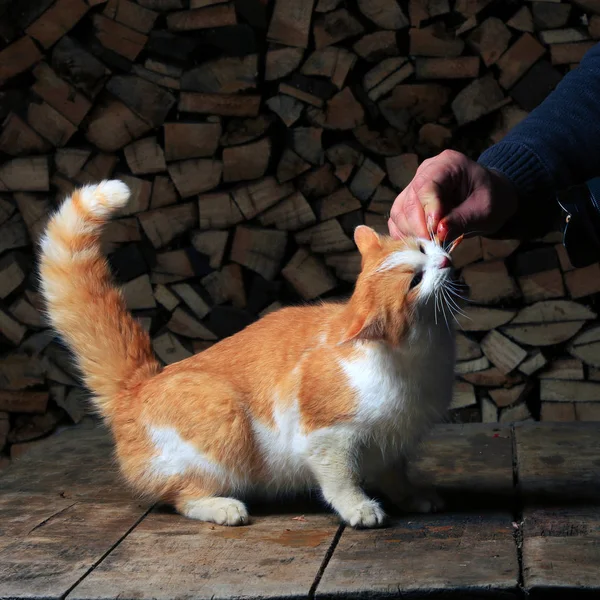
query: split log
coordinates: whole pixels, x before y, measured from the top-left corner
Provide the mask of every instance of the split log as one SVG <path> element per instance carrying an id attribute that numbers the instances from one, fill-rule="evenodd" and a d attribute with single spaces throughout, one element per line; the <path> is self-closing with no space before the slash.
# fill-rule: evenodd
<path id="1" fill-rule="evenodd" d="M 415 63 L 416 75 L 416 79 L 469 79 L 476 78 L 479 73 L 480 59 L 477 57 L 464 56 L 466 57 L 446 58 L 417 58 Z"/>
<path id="2" fill-rule="evenodd" d="M 371 62 L 376 62 L 390 56 L 398 56 L 399 54 L 395 32 L 391 31 L 376 31 L 376 32 L 365 35 L 353 45 L 354 51 L 365 60 Z"/>
<path id="3" fill-rule="evenodd" d="M 453 393 L 453 397 L 449 408 L 452 410 L 477 405 L 477 400 L 474 386 L 465 382 L 457 382 L 454 386 Z"/>
<path id="4" fill-rule="evenodd" d="M 464 48 L 464 41 L 447 32 L 443 23 L 437 23 L 427 27 L 418 29 L 412 27 L 409 33 L 410 37 L 410 54 L 414 56 L 437 57 L 444 57 L 448 58 L 461 56 Z"/>
<path id="5" fill-rule="evenodd" d="M 0 410 L 6 412 L 31 413 L 40 414 L 45 413 L 49 397 L 49 392 L 21 391 L 0 390 Z"/>
<path id="6" fill-rule="evenodd" d="M 282 270 L 283 276 L 305 300 L 311 300 L 320 296 L 334 289 L 337 285 L 337 281 L 320 259 L 303 248 L 299 248 L 288 264 Z"/>
<path id="7" fill-rule="evenodd" d="M 223 151 L 223 182 L 233 182 L 246 180 L 259 179 L 264 175 L 268 167 L 271 156 L 271 145 L 270 138 L 266 137 L 261 140 L 242 145 L 226 148 Z"/>
<path id="8" fill-rule="evenodd" d="M 353 68 L 356 61 L 356 56 L 352 53 L 342 48 L 330 46 L 319 50 L 314 51 L 303 64 L 300 72 L 305 75 L 310 76 L 320 76 L 329 78 L 338 89 L 343 89 L 345 81 L 351 69 Z"/>
<path id="9" fill-rule="evenodd" d="M 520 240 L 496 240 L 483 237 L 481 240 L 481 246 L 484 260 L 490 260 L 507 258 L 509 256 L 520 246 Z M 463 245 L 461 244 L 459 248 Z"/>
<path id="10" fill-rule="evenodd" d="M 280 184 L 272 177 L 267 177 L 242 187 L 238 187 L 231 192 L 235 203 L 244 218 L 248 220 L 253 218 L 294 192 L 294 186 L 289 183 Z"/>
<path id="11" fill-rule="evenodd" d="M 220 145 L 227 147 L 239 145 L 254 141 L 264 136 L 275 120 L 274 116 L 263 114 L 255 118 L 241 119 L 230 119 L 227 124 L 225 130 L 220 139 Z M 218 119 L 218 117 L 213 117 L 213 119 Z"/>
<path id="12" fill-rule="evenodd" d="M 458 123 L 461 125 L 474 121 L 500 107 L 505 100 L 503 92 L 493 76 L 488 74 L 474 81 L 465 87 L 462 91 L 457 94 L 452 103 L 452 109 Z"/>
<path id="13" fill-rule="evenodd" d="M 298 230 L 315 223 L 316 219 L 311 207 L 300 191 L 292 194 L 277 204 L 260 215 L 259 220 L 262 226 L 273 226 L 278 229 L 292 231 Z"/>
<path id="14" fill-rule="evenodd" d="M 128 310 L 137 310 L 152 309 L 156 307 L 155 299 L 152 293 L 152 288 L 149 275 L 142 275 L 124 284 L 122 288 L 123 295 L 125 299 Z"/>
<path id="15" fill-rule="evenodd" d="M 34 42 L 30 37 L 24 36 L 19 40 L 0 51 L 0 85 L 2 85 L 11 78 L 25 71 L 41 60 L 43 56 Z"/>
<path id="16" fill-rule="evenodd" d="M 0 168 L 0 191 L 37 191 L 44 192 L 49 190 L 49 175 L 48 162 L 45 156 L 38 157 L 18 158 L 5 162 Z"/>
<path id="17" fill-rule="evenodd" d="M 454 267 L 458 269 L 478 261 L 483 257 L 482 242 L 481 237 L 477 236 L 475 237 L 465 238 L 459 246 L 452 252 L 452 260 Z"/>
<path id="18" fill-rule="evenodd" d="M 352 194 L 361 201 L 366 201 L 371 197 L 378 185 L 382 182 L 385 177 L 385 172 L 375 163 L 366 157 L 350 183 L 349 188 Z"/>
<path id="19" fill-rule="evenodd" d="M 542 368 L 547 364 L 547 360 L 544 355 L 540 350 L 535 350 L 519 365 L 518 370 L 522 373 L 526 375 L 531 375 Z"/>
<path id="20" fill-rule="evenodd" d="M 523 401 L 523 397 L 526 392 L 526 384 L 522 384 L 506 389 L 507 388 L 494 389 L 490 390 L 489 394 L 497 407 L 500 408 L 505 408 Z"/>
<path id="21" fill-rule="evenodd" d="M 176 307 L 180 304 L 180 299 L 171 292 L 166 286 L 160 284 L 155 286 L 153 294 L 156 301 L 164 307 L 168 312 L 173 312 Z"/>
<path id="22" fill-rule="evenodd" d="M 236 229 L 230 256 L 231 260 L 261 275 L 268 280 L 272 280 L 280 270 L 280 266 L 284 255 L 287 243 L 287 233 L 283 231 L 253 228 L 238 225 Z"/>
<path id="23" fill-rule="evenodd" d="M 199 196 L 199 226 L 201 230 L 212 229 L 219 229 L 233 226 L 243 221 L 244 217 L 242 213 L 230 194 L 226 193 L 214 193 L 212 194 L 204 194 Z"/>
<path id="24" fill-rule="evenodd" d="M 72 86 L 67 83 L 57 76 L 55 72 L 45 63 L 39 63 L 33 71 L 33 74 L 36 80 L 31 89 L 50 106 L 57 111 L 65 118 L 69 120 L 73 125 L 78 126 L 91 108 L 91 102 L 87 99 Z"/>
<path id="25" fill-rule="evenodd" d="M 485 65 L 489 66 L 495 63 L 504 53 L 508 46 L 511 37 L 511 33 L 501 20 L 495 17 L 489 17 L 478 26 L 468 37 L 468 42 L 480 55 Z"/>
<path id="26" fill-rule="evenodd" d="M 204 318 L 211 311 L 210 307 L 198 291 L 196 291 L 192 285 L 187 283 L 174 283 L 171 287 L 172 291 L 181 298 L 181 299 L 194 314 L 194 315 L 200 319 Z"/>
<path id="27" fill-rule="evenodd" d="M 497 62 L 500 72 L 499 82 L 502 87 L 509 90 L 525 73 L 533 64 L 543 56 L 545 52 L 545 48 L 536 41 L 534 37 L 526 33 L 505 52 Z"/>
<path id="28" fill-rule="evenodd" d="M 193 356 L 192 353 L 185 348 L 173 333 L 167 332 L 153 339 L 152 344 L 153 349 L 157 356 L 166 364 L 172 364 Z"/>
<path id="29" fill-rule="evenodd" d="M 225 57 L 211 60 L 204 62 L 199 66 L 185 72 L 181 79 L 181 88 L 186 91 L 213 94 L 233 94 L 242 91 L 256 88 L 258 69 L 258 54 L 249 54 L 243 57 Z"/>
<path id="30" fill-rule="evenodd" d="M 210 257 L 210 267 L 217 270 L 222 264 L 229 236 L 228 231 L 196 231 L 191 237 L 191 242 L 193 246 L 197 251 Z"/>
<path id="31" fill-rule="evenodd" d="M 596 263 L 584 268 L 574 269 L 564 274 L 565 279 L 565 283 L 571 298 L 576 299 L 588 296 L 600 292 L 600 264 Z"/>
<path id="32" fill-rule="evenodd" d="M 234 307 L 241 309 L 245 308 L 247 303 L 242 270 L 240 266 L 236 264 L 228 264 L 220 271 L 216 271 L 201 280 L 203 286 L 209 294 L 215 304 L 220 304 L 224 302 L 231 302 Z"/>
<path id="33" fill-rule="evenodd" d="M 463 375 L 471 373 L 475 373 L 480 371 L 484 371 L 490 367 L 490 363 L 488 358 L 484 356 L 477 358 L 468 360 L 464 360 L 456 362 L 454 372 L 458 375 Z"/>
<path id="34" fill-rule="evenodd" d="M 269 108 L 278 115 L 287 127 L 291 127 L 300 117 L 304 109 L 304 104 L 292 96 L 281 94 L 268 99 L 266 103 Z"/>
<path id="35" fill-rule="evenodd" d="M 497 331 L 493 330 L 487 334 L 481 343 L 482 350 L 488 359 L 503 373 L 509 373 L 518 367 L 527 356 L 527 352 L 504 336 Z"/>
<path id="36" fill-rule="evenodd" d="M 329 219 L 300 232 L 295 235 L 297 243 L 301 245 L 305 244 L 310 246 L 313 252 L 318 253 L 342 252 L 354 249 L 354 242 L 346 236 L 339 222 L 335 219 Z"/>
<path id="37" fill-rule="evenodd" d="M 50 48 L 73 28 L 77 23 L 89 10 L 89 6 L 82 0 L 57 0 L 46 12 L 26 29 L 26 33 L 46 49 Z"/>
<path id="38" fill-rule="evenodd" d="M 0 151 L 12 156 L 18 156 L 34 154 L 39 154 L 47 152 L 51 149 L 50 143 L 45 140 L 24 121 L 14 113 L 10 112 L 2 124 L 2 129 L 0 135 Z"/>
<path id="39" fill-rule="evenodd" d="M 482 353 L 479 343 L 475 340 L 461 333 L 456 333 L 456 360 L 461 361 L 472 360 L 481 357 Z"/>
<path id="40" fill-rule="evenodd" d="M 141 118 L 155 127 L 162 126 L 167 114 L 175 102 L 175 98 L 171 93 L 152 83 L 135 76 L 125 75 L 112 76 L 105 87 L 108 91 L 120 100 Z"/>
<path id="41" fill-rule="evenodd" d="M 131 143 L 149 131 L 152 127 L 139 117 L 120 101 L 114 99 L 106 98 L 104 102 L 99 103 L 92 111 L 87 122 L 87 129 L 85 134 L 88 141 L 104 152 L 113 152 Z"/>
<path id="42" fill-rule="evenodd" d="M 180 235 L 196 226 L 198 222 L 197 207 L 195 203 L 191 202 L 187 202 L 168 207 L 165 207 L 145 212 L 138 216 L 139 221 L 147 237 L 155 248 L 161 248 L 167 245 Z"/>
<path id="43" fill-rule="evenodd" d="M 267 34 L 267 38 L 271 41 L 285 45 L 306 48 L 308 44 L 312 12 L 314 4 L 314 0 L 310 0 L 306 2 L 298 2 L 295 0 L 276 0 Z"/>
<path id="44" fill-rule="evenodd" d="M 111 20 L 100 14 L 96 14 L 93 18 L 93 23 L 95 35 L 102 46 L 133 62 L 143 50 L 148 38 L 144 35 L 126 26 Z"/>
<path id="45" fill-rule="evenodd" d="M 595 367 L 600 367 L 600 327 L 595 326 L 579 334 L 572 342 L 569 348 L 569 353 L 575 357 L 580 359 L 588 365 Z"/>
<path id="46" fill-rule="evenodd" d="M 409 21 L 396 0 L 377 0 L 373 1 L 365 0 L 358 0 L 358 7 L 365 17 L 369 19 L 379 27 L 383 29 L 398 30 L 409 26 Z"/>
<path id="47" fill-rule="evenodd" d="M 560 298 L 564 297 L 565 291 L 561 272 L 557 269 L 537 273 L 518 278 L 518 283 L 521 289 L 524 299 L 528 303 L 549 299 Z"/>
<path id="48" fill-rule="evenodd" d="M 153 268 L 151 275 L 151 282 L 154 284 L 163 284 L 181 281 L 193 277 L 195 273 L 186 250 L 175 250 L 157 254 L 156 259 L 156 264 Z"/>
<path id="49" fill-rule="evenodd" d="M 511 387 L 523 381 L 523 376 L 517 372 L 510 374 L 505 374 L 495 367 L 481 371 L 461 375 L 461 378 L 477 386 L 488 387 L 498 387 L 502 386 Z"/>
<path id="50" fill-rule="evenodd" d="M 182 198 L 185 198 L 208 191 L 216 187 L 220 183 L 222 172 L 222 161 L 202 159 L 191 159 L 187 160 L 168 164 L 168 172 L 178 192 Z"/>
<path id="51" fill-rule="evenodd" d="M 178 32 L 191 31 L 223 27 L 237 24 L 237 19 L 235 9 L 233 3 L 228 3 L 172 13 L 167 16 L 167 26 L 170 31 Z"/>
<path id="52" fill-rule="evenodd" d="M 156 137 L 150 137 L 131 143 L 124 148 L 125 157 L 129 168 L 134 175 L 145 174 L 152 174 L 166 171 L 166 167 L 165 156 L 162 148 L 158 143 Z"/>
<path id="53" fill-rule="evenodd" d="M 487 331 L 498 328 L 510 322 L 517 315 L 515 310 L 479 307 L 474 306 L 464 308 L 464 315 L 458 315 L 457 317 L 460 327 L 465 331 Z"/>
<path id="54" fill-rule="evenodd" d="M 484 304 L 492 304 L 504 300 L 518 297 L 519 293 L 518 289 L 514 281 L 510 275 L 503 261 L 497 260 L 469 265 L 464 268 L 462 273 L 464 279 L 470 290 L 470 299 L 474 302 Z"/>
<path id="55" fill-rule="evenodd" d="M 399 190 L 401 190 L 408 186 L 414 177 L 419 165 L 417 154 L 407 153 L 398 156 L 386 158 L 386 169 L 391 183 Z"/>
<path id="56" fill-rule="evenodd" d="M 315 48 L 320 49 L 335 44 L 345 39 L 356 36 L 363 33 L 364 29 L 360 22 L 351 15 L 347 10 L 342 8 L 323 15 L 316 16 L 314 20 L 313 33 Z"/>
<path id="57" fill-rule="evenodd" d="M 600 402 L 600 383 L 589 381 L 571 381 L 549 380 L 542 380 L 540 386 L 540 397 L 542 401 L 561 402 Z"/>
<path id="58" fill-rule="evenodd" d="M 241 96 L 233 94 L 214 94 L 182 92 L 180 96 L 178 107 L 180 111 L 185 112 L 209 114 L 232 117 L 257 117 L 259 110 L 261 97 L 256 95 L 247 95 Z"/>
<path id="59" fill-rule="evenodd" d="M 512 28 L 519 31 L 532 33 L 534 31 L 533 18 L 531 11 L 528 6 L 523 6 L 507 21 L 507 25 Z"/>
<path id="60" fill-rule="evenodd" d="M 124 25 L 141 33 L 146 34 L 150 33 L 159 14 L 154 11 L 139 5 L 129 0 L 109 0 L 106 7 L 103 12 L 104 15 Z"/>
<path id="61" fill-rule="evenodd" d="M 322 222 L 332 218 L 360 209 L 361 205 L 360 201 L 354 197 L 348 188 L 343 187 L 326 197 L 321 199 L 319 203 L 319 217 Z"/>
<path id="62" fill-rule="evenodd" d="M 584 380 L 584 373 L 582 361 L 575 359 L 564 358 L 555 360 L 549 364 L 548 368 L 544 369 L 538 376 L 539 379 L 566 380 Z"/>
<path id="63" fill-rule="evenodd" d="M 54 157 L 54 163 L 57 170 L 71 178 L 75 177 L 81 170 L 89 158 L 91 154 L 90 150 L 74 148 L 63 148 L 57 150 Z"/>
<path id="64" fill-rule="evenodd" d="M 272 45 L 267 52 L 265 64 L 265 80 L 272 81 L 282 78 L 290 74 L 297 69 L 303 59 L 304 53 L 302 48 L 291 47 L 287 46 Z"/>

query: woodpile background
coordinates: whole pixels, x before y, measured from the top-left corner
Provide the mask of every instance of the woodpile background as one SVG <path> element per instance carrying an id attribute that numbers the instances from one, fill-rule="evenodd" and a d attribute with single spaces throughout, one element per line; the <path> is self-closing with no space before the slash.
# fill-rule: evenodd
<path id="1" fill-rule="evenodd" d="M 66 351 L 45 327 L 36 286 L 35 245 L 50 210 L 75 186 L 109 177 L 123 178 L 133 190 L 133 203 L 106 229 L 105 246 L 129 305 L 151 334 L 157 355 L 167 364 L 192 355 L 281 305 L 349 293 L 360 264 L 352 239 L 353 229 L 362 222 L 384 232 L 393 197 L 409 182 L 420 161 L 450 146 L 475 157 L 534 109 L 600 36 L 600 0 L 512 2 L 481 0 L 231 0 L 1 0 L 0 5 L 0 261 L 0 467 L 63 423 L 85 419 L 87 399 Z M 475 238 L 464 243 L 455 256 L 473 300 L 461 322 L 454 419 L 494 421 L 600 419 L 600 329 L 594 299 L 600 288 L 600 265 L 573 270 L 560 245 L 560 236 L 552 234 L 531 244 Z"/>

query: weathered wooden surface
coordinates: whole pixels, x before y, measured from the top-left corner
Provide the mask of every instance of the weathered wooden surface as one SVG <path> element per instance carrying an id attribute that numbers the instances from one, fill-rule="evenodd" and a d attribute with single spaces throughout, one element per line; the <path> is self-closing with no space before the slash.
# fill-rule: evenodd
<path id="1" fill-rule="evenodd" d="M 515 428 L 518 460 L 519 478 L 522 492 L 529 505 L 537 500 L 547 507 L 548 503 L 559 507 L 565 502 L 600 499 L 600 423 L 593 423 L 561 424 L 527 424 Z"/>
<path id="2" fill-rule="evenodd" d="M 135 502 L 118 477 L 112 458 L 112 445 L 105 431 L 77 428 L 54 436 L 13 464 L 0 478 L 0 598 L 61 598 L 114 547 L 127 532 L 145 513 L 147 508 Z"/>
<path id="3" fill-rule="evenodd" d="M 427 442 L 417 469 L 425 479 L 434 484 L 450 503 L 450 512 L 430 515 L 406 515 L 392 520 L 389 528 L 361 532 L 346 527 L 317 588 L 317 597 L 337 595 L 380 597 L 412 593 L 424 594 L 453 593 L 462 598 L 489 590 L 511 594 L 517 587 L 519 570 L 513 532 L 511 507 L 513 486 L 511 434 L 509 428 L 474 426 L 438 426 Z M 458 512 L 472 502 L 476 494 L 480 499 L 487 495 L 489 500 L 499 496 L 504 498 L 505 510 L 489 511 L 484 504 L 467 512 Z"/>
<path id="4" fill-rule="evenodd" d="M 523 425 L 515 430 L 519 477 L 524 499 L 523 520 L 523 577 L 525 588 L 534 597 L 597 597 L 600 588 L 600 423 L 578 424 L 558 424 L 550 426 Z"/>
<path id="5" fill-rule="evenodd" d="M 68 600 L 80 600 L 130 598 L 151 598 L 156 600 L 178 598 L 206 599 L 251 597 L 272 598 L 306 597 L 332 541 L 338 527 L 336 518 L 328 515 L 306 515 L 304 521 L 294 520 L 300 513 L 260 517 L 254 517 L 251 525 L 237 528 L 225 528 L 184 519 L 178 515 L 152 513 L 136 529 L 107 559 L 68 596 Z"/>
<path id="6" fill-rule="evenodd" d="M 434 483 L 447 503 L 447 512 L 429 515 L 403 514 L 390 510 L 391 522 L 385 529 L 362 531 L 346 528 L 318 502 L 289 501 L 251 506 L 252 522 L 248 527 L 228 528 L 192 521 L 165 509 L 150 510 L 135 500 L 119 478 L 112 456 L 112 443 L 105 430 L 79 427 L 52 437 L 18 461 L 0 475 L 0 599 L 59 599 L 78 600 L 204 598 L 397 597 L 401 595 L 422 598 L 518 598 L 525 592 L 533 598 L 592 597 L 600 593 L 600 510 L 598 490 L 600 475 L 600 424 L 525 424 L 514 429 L 492 425 L 443 425 L 436 427 L 425 443 L 412 475 L 418 483 Z"/>

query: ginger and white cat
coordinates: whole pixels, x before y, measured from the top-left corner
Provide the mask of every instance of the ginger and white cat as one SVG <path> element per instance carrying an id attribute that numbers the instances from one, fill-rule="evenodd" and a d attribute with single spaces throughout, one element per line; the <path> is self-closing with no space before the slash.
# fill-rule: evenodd
<path id="1" fill-rule="evenodd" d="M 128 312 L 100 250 L 101 227 L 113 212 L 127 204 L 129 189 L 121 181 L 105 181 L 75 191 L 51 219 L 41 245 L 41 280 L 51 322 L 74 352 L 95 404 L 114 435 L 119 465 L 127 481 L 139 494 L 172 504 L 187 517 L 234 526 L 248 522 L 247 506 L 238 498 L 319 487 L 326 501 L 352 526 L 367 527 L 380 526 L 386 517 L 379 503 L 366 495 L 361 485 L 373 485 L 394 502 L 416 511 L 436 510 L 437 499 L 416 497 L 406 474 L 406 462 L 434 420 L 444 413 L 451 402 L 454 360 L 454 337 L 446 323 L 437 322 L 434 305 L 450 278 L 450 256 L 436 242 L 418 239 L 393 240 L 361 225 L 354 236 L 362 257 L 362 270 L 351 298 L 346 302 L 280 309 L 194 357 L 163 368 L 153 354 L 149 336 Z"/>

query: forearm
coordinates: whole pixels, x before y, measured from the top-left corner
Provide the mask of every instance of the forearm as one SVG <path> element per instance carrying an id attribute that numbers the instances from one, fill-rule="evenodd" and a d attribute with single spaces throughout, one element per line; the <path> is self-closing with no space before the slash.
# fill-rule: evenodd
<path id="1" fill-rule="evenodd" d="M 550 95 L 500 142 L 483 153 L 479 159 L 480 164 L 504 174 L 515 186 L 521 197 L 553 195 L 556 191 L 600 175 L 600 43 L 588 52 L 577 69 L 570 72 Z"/>

